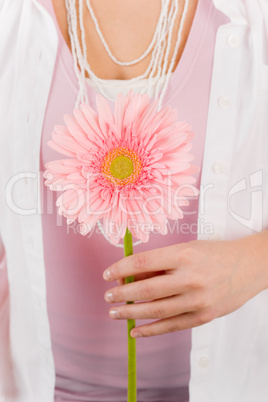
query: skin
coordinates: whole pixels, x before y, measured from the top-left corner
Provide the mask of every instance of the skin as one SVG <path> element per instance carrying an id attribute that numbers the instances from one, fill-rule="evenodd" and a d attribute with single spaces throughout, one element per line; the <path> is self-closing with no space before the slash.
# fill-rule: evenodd
<path id="1" fill-rule="evenodd" d="M 105 298 L 108 303 L 116 303 L 130 301 L 138 301 L 142 303 L 118 306 L 109 310 L 112 319 L 152 319 L 152 323 L 137 327 L 130 332 L 133 337 L 158 335 L 202 325 L 234 311 L 260 292 L 268 288 L 268 230 L 234 241 L 194 241 L 149 251 L 124 258 L 111 266 L 104 272 L 104 279 L 108 281 L 118 281 L 118 286 L 113 287 L 105 293 Z M 121 60 L 131 60 L 142 54 L 150 42 L 160 12 L 160 1 L 150 0 L 115 0 L 111 2 L 106 0 L 90 0 L 102 31 L 114 55 Z M 130 79 L 144 72 L 149 62 L 149 56 L 137 65 L 129 67 L 116 65 L 107 55 L 97 35 L 90 17 L 85 11 L 84 21 L 88 53 L 88 61 L 94 73 L 104 79 Z M 52 0 L 58 23 L 66 43 L 70 47 L 65 6 L 65 0 Z M 198 0 L 191 0 L 182 36 L 181 45 L 176 56 L 175 68 L 179 61 L 186 43 L 193 20 Z M 127 285 L 123 284 L 123 278 L 134 274 L 135 282 Z M 180 2 L 180 10 L 175 25 L 178 29 L 181 17 L 183 2 Z M 176 31 L 173 32 L 172 49 L 174 48 Z"/>
<path id="2" fill-rule="evenodd" d="M 130 332 L 133 337 L 144 336 L 152 336 L 194 327 L 204 324 L 234 311 L 260 292 L 268 288 L 268 230 L 233 241 L 194 241 L 140 253 L 123 259 L 114 264 L 105 271 L 103 276 L 106 281 L 118 280 L 121 285 L 110 289 L 105 294 L 105 301 L 110 302 L 142 301 L 142 303 L 118 306 L 110 310 L 110 316 L 115 319 L 149 319 L 156 320 L 149 324 L 137 327 Z M 122 278 L 133 274 L 136 282 L 130 284 L 122 285 Z"/>
<path id="3" fill-rule="evenodd" d="M 146 49 L 151 41 L 158 19 L 160 11 L 160 0 L 115 0 L 111 1 L 103 0 L 91 0 L 90 2 L 99 23 L 100 28 L 112 52 L 119 60 L 124 61 L 132 60 L 140 56 Z M 136 65 L 132 66 L 119 66 L 113 62 L 107 54 L 96 32 L 95 26 L 85 6 L 84 7 L 84 23 L 86 34 L 86 40 L 88 52 L 88 61 L 94 73 L 101 78 L 106 79 L 130 79 L 144 73 L 150 61 L 150 55 Z M 65 5 L 65 0 L 52 0 L 58 23 L 64 38 L 70 50 L 72 50 L 68 33 L 67 16 Z M 181 43 L 178 51 L 174 68 L 175 69 L 183 52 L 193 20 L 198 0 L 191 0 L 184 26 Z M 182 14 L 183 2 L 180 0 L 178 17 L 175 22 L 175 26 L 177 30 L 174 30 L 171 47 L 173 54 L 177 32 Z"/>

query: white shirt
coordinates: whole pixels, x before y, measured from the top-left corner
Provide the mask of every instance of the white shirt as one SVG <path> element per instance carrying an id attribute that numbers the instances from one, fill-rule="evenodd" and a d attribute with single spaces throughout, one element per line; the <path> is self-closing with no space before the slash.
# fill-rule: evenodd
<path id="1" fill-rule="evenodd" d="M 55 374 L 46 304 L 46 292 L 38 177 L 41 132 L 57 51 L 57 32 L 51 17 L 36 0 L 0 0 L 0 195 L 0 256 L 2 268 L 7 263 L 8 270 L 9 294 L 5 286 L 3 269 L 0 274 L 0 402 L 9 401 L 8 394 L 12 388 L 12 382 L 16 383 L 17 393 L 13 400 L 17 402 L 53 402 Z M 228 16 L 232 22 L 220 27 L 217 34 L 201 187 L 199 214 L 199 239 L 213 238 L 229 240 L 245 236 L 268 227 L 268 22 L 268 0 L 214 0 L 215 6 Z M 233 313 L 192 330 L 190 402 L 268 402 L 268 289 L 259 294 Z"/>

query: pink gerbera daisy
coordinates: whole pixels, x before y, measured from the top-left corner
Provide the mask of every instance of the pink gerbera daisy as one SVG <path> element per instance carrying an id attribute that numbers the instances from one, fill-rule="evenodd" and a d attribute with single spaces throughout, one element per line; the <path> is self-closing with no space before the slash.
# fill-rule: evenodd
<path id="1" fill-rule="evenodd" d="M 124 237 L 127 227 L 136 238 L 144 242 L 148 241 L 150 230 L 164 234 L 167 232 L 167 219 L 175 220 L 183 217 L 181 206 L 189 205 L 186 197 L 198 195 L 198 190 L 192 185 L 195 181 L 192 175 L 197 169 L 191 163 L 193 157 L 189 152 L 193 135 L 190 125 L 184 122 L 176 122 L 177 112 L 168 105 L 158 110 L 158 100 L 151 101 L 148 95 L 135 94 L 131 90 L 125 98 L 121 93 L 116 98 L 114 115 L 103 95 L 97 95 L 96 101 L 98 114 L 87 104 L 82 104 L 80 109 L 74 109 L 73 116 L 65 115 L 64 120 L 67 126 L 56 126 L 52 135 L 52 140 L 48 142 L 49 146 L 60 153 L 71 158 L 58 160 L 47 163 L 44 175 L 47 179 L 45 183 L 51 190 L 64 191 L 57 200 L 58 212 L 66 217 L 68 223 L 78 220 L 83 235 L 93 229 L 98 220 L 101 220 L 105 234 L 115 244 Z"/>

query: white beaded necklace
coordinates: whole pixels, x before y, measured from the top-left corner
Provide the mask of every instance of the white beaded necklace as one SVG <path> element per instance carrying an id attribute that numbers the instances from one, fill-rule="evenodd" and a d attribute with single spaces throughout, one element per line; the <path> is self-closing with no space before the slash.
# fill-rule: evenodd
<path id="1" fill-rule="evenodd" d="M 181 21 L 173 54 L 168 67 L 168 62 L 174 25 L 179 9 L 179 0 L 161 0 L 161 10 L 154 34 L 152 40 L 142 55 L 134 60 L 130 61 L 120 61 L 113 55 L 107 43 L 104 38 L 89 0 L 86 0 L 87 9 L 90 14 L 99 37 L 108 55 L 117 64 L 123 66 L 130 66 L 139 63 L 151 52 L 151 59 L 146 71 L 142 74 L 132 79 L 128 80 L 128 83 L 134 83 L 148 77 L 144 86 L 140 93 L 154 93 L 154 98 L 159 98 L 159 110 L 161 106 L 175 62 L 176 56 L 180 45 L 182 32 L 189 4 L 189 0 L 185 0 Z M 79 85 L 79 91 L 75 107 L 77 107 L 83 102 L 89 103 L 85 84 L 86 72 L 102 94 L 108 99 L 112 100 L 105 91 L 103 85 L 107 80 L 97 77 L 91 69 L 87 59 L 87 51 L 85 30 L 83 20 L 83 0 L 65 0 L 68 18 L 68 29 L 70 38 L 75 70 Z M 107 237 L 99 220 L 98 223 L 98 228 L 110 244 L 111 240 Z M 81 32 L 82 49 L 81 47 L 78 35 L 78 25 Z M 76 5 L 78 1 L 79 15 L 77 15 Z M 142 241 L 137 241 L 133 246 L 140 244 Z M 157 81 L 157 85 L 153 85 L 153 81 Z M 124 247 L 120 243 L 116 247 Z M 162 91 L 159 90 L 162 84 Z"/>
<path id="2" fill-rule="evenodd" d="M 147 48 L 141 56 L 134 60 L 130 61 L 120 61 L 111 53 L 110 49 L 101 32 L 100 27 L 90 3 L 90 0 L 86 0 L 87 9 L 90 14 L 95 26 L 97 32 L 107 53 L 114 62 L 119 65 L 130 66 L 138 63 L 146 57 L 151 51 L 151 57 L 149 65 L 144 73 L 128 81 L 130 84 L 141 80 L 148 77 L 147 81 L 140 93 L 147 93 L 152 90 L 155 98 L 159 98 L 159 108 L 160 108 L 175 62 L 177 53 L 181 40 L 182 32 L 189 4 L 189 0 L 185 0 L 184 7 L 179 28 L 175 47 L 171 61 L 168 65 L 173 30 L 176 18 L 178 14 L 179 8 L 178 0 L 161 0 L 161 10 L 154 34 L 152 40 Z M 85 37 L 85 30 L 83 22 L 84 8 L 84 0 L 65 0 L 68 17 L 68 27 L 74 63 L 75 72 L 79 83 L 79 91 L 76 106 L 83 102 L 88 102 L 88 99 L 85 82 L 85 74 L 86 72 L 102 94 L 108 99 L 112 100 L 105 91 L 102 85 L 106 83 L 106 80 L 97 77 L 91 69 L 87 59 L 87 49 Z M 78 36 L 78 25 L 81 32 L 81 36 L 82 48 Z M 157 81 L 159 85 L 152 85 L 153 81 Z M 160 86 L 164 82 L 163 88 L 160 94 Z M 79 10 L 78 16 L 76 6 L 78 2 Z"/>
<path id="3" fill-rule="evenodd" d="M 123 62 L 118 60 L 112 53 L 108 45 L 103 36 L 101 31 L 96 17 L 90 3 L 90 0 L 86 0 L 86 4 L 92 19 L 94 22 L 96 30 L 100 39 L 101 40 L 104 47 L 111 59 L 117 64 L 123 66 L 130 66 L 136 64 L 145 58 L 150 52 L 155 44 L 157 37 L 158 32 L 161 28 L 162 22 L 165 15 L 164 5 L 164 0 L 161 0 L 161 11 L 154 35 L 152 40 L 145 52 L 138 58 L 134 60 L 127 62 Z"/>

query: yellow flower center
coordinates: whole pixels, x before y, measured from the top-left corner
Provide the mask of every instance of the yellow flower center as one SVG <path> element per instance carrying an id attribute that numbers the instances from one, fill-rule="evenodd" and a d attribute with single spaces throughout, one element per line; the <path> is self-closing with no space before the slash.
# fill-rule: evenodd
<path id="1" fill-rule="evenodd" d="M 125 179 L 130 176 L 133 172 L 134 170 L 134 166 L 132 161 L 129 157 L 122 155 L 115 157 L 112 161 L 110 165 L 110 171 L 112 175 L 113 176 L 121 180 Z"/>
<path id="2" fill-rule="evenodd" d="M 137 154 L 133 151 L 123 147 L 118 147 L 107 153 L 102 162 L 101 171 L 105 178 L 112 183 L 116 185 L 125 185 L 133 183 L 136 181 L 141 171 L 142 163 L 140 159 Z"/>

